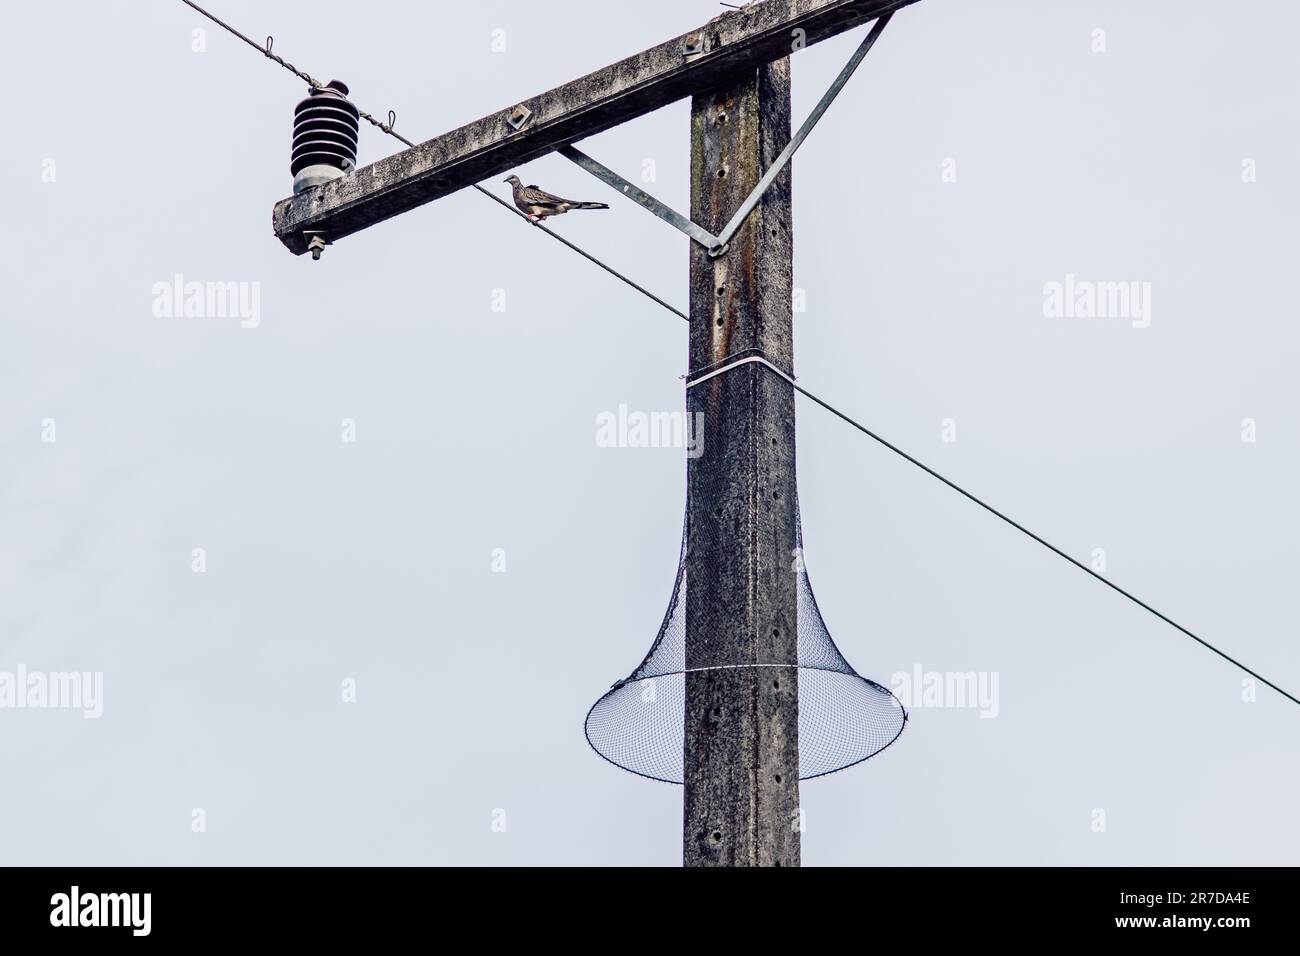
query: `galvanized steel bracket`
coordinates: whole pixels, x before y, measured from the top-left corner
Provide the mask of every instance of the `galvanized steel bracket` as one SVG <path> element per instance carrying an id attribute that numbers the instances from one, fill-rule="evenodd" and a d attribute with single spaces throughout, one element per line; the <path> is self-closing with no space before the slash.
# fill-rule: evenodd
<path id="1" fill-rule="evenodd" d="M 780 174 L 861 63 L 892 17 L 893 13 L 886 13 L 879 18 L 830 87 L 721 232 L 716 236 L 571 145 L 556 150 L 563 156 L 622 193 L 706 248 L 711 257 L 719 257 L 728 251 L 730 242 L 768 189 Z M 701 50 L 683 48 L 686 55 L 698 54 Z"/>

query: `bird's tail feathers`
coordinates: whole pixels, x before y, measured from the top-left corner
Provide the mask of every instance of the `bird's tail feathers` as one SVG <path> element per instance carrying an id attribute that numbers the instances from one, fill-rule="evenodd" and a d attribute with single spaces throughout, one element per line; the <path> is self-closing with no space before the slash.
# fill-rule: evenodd
<path id="1" fill-rule="evenodd" d="M 607 209 L 611 208 L 607 204 L 598 202 L 580 202 L 575 204 L 574 208 L 579 209 Z"/>

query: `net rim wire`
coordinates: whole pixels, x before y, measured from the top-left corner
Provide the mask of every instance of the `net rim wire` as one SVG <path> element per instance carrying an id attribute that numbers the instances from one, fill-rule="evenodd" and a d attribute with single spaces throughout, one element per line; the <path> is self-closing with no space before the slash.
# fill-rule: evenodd
<path id="1" fill-rule="evenodd" d="M 859 674 L 813 665 L 789 664 L 734 664 L 695 668 L 638 676 L 633 675 L 618 681 L 607 690 L 591 705 L 584 718 L 584 736 L 589 746 L 599 757 L 617 768 L 645 779 L 676 786 L 683 786 L 683 782 L 644 772 L 618 762 L 604 753 L 591 739 L 590 726 L 591 717 L 604 701 L 621 689 L 644 680 L 680 676 L 690 673 L 729 669 L 766 668 L 782 668 L 830 674 L 859 681 L 877 691 L 883 692 L 895 701 L 902 716 L 897 732 L 886 743 L 870 753 L 841 766 L 798 777 L 800 782 L 830 775 L 858 765 L 880 754 L 898 740 L 910 720 L 910 715 L 905 706 L 889 688 Z M 636 670 L 644 666 L 644 661 Z"/>

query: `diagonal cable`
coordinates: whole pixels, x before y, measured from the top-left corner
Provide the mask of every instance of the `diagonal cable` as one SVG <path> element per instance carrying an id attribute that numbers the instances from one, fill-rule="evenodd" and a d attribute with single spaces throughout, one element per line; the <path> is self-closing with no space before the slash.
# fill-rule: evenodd
<path id="1" fill-rule="evenodd" d="M 770 356 L 759 350 L 747 350 L 722 361 L 694 371 L 686 377 L 688 390 L 699 384 L 727 373 L 743 365 L 758 364 L 788 383 L 796 391 L 979 506 L 1193 640 L 1293 702 L 1300 704 L 1296 697 L 1148 604 L 1095 571 L 972 493 L 950 480 L 800 385 L 791 373 L 784 370 L 772 361 Z"/>
<path id="2" fill-rule="evenodd" d="M 960 494 L 1049 550 L 1220 657 L 1279 693 L 1294 703 L 1300 704 L 1300 699 L 1280 687 L 1126 590 L 1111 581 L 978 497 L 955 483 L 804 388 L 794 383 L 794 389 L 853 427 Z"/>
<path id="3" fill-rule="evenodd" d="M 495 201 L 507 210 L 526 221 L 655 302 L 685 320 L 689 320 L 687 315 L 641 285 L 567 239 L 540 223 L 533 223 L 521 212 L 479 184 L 473 184 L 473 188 Z M 306 82 L 313 92 L 323 88 L 323 84 L 273 52 L 273 37 L 268 36 L 264 47 L 237 29 L 191 0 L 180 1 Z M 367 112 L 359 110 L 359 117 L 411 148 L 417 145 L 394 130 L 396 115 L 390 110 L 387 122 L 382 122 Z"/>

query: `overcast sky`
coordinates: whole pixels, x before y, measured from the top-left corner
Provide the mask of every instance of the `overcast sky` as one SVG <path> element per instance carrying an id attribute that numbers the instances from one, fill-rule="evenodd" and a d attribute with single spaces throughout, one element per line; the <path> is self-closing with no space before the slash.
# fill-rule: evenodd
<path id="1" fill-rule="evenodd" d="M 664 613 L 676 567 L 686 485 L 682 450 L 598 447 L 595 422 L 602 411 L 681 409 L 686 324 L 468 189 L 338 243 L 318 262 L 288 254 L 269 230 L 272 204 L 290 193 L 289 120 L 305 85 L 177 2 L 82 3 L 11 5 L 0 43 L 7 132 L 0 155 L 0 672 L 102 672 L 102 717 L 71 709 L 0 708 L 0 862 L 18 864 L 679 864 L 682 790 L 623 773 L 591 752 L 581 730 L 587 707 L 642 658 Z M 1295 239 L 1299 9 L 1259 0 L 1226 17 L 1216 2 L 922 1 L 900 13 L 794 162 L 797 371 L 803 384 L 1089 564 L 1104 550 L 1105 575 L 1296 694 L 1300 689 L 1295 612 L 1298 428 Z M 802 399 L 797 443 L 807 566 L 829 628 L 850 663 L 877 682 L 913 670 L 998 675 L 998 716 L 969 707 L 919 707 L 897 744 L 864 765 L 802 785 L 804 864 L 1283 864 L 1299 858 L 1300 708 L 1260 685 L 1252 703 L 1239 671 Z M 418 142 L 698 26 L 721 10 L 707 0 L 668 0 L 614 9 L 608 2 L 429 4 L 210 0 L 214 11 L 320 79 L 345 79 L 356 102 Z M 685 309 L 688 240 L 554 155 L 519 170 L 525 182 L 614 208 L 563 217 L 553 226 Z M 587 141 L 583 149 L 634 179 L 653 161 L 653 192 L 680 209 L 688 207 L 688 104 L 679 103 Z M 1139 283 L 1145 315 L 1051 316 L 1044 289 L 1066 279 Z M 175 278 L 257 289 L 257 318 L 167 315 L 154 288 Z M 795 117 L 806 115 L 858 42 L 860 30 L 801 52 L 793 60 Z M 361 163 L 392 153 L 398 143 L 363 129 Z"/>

